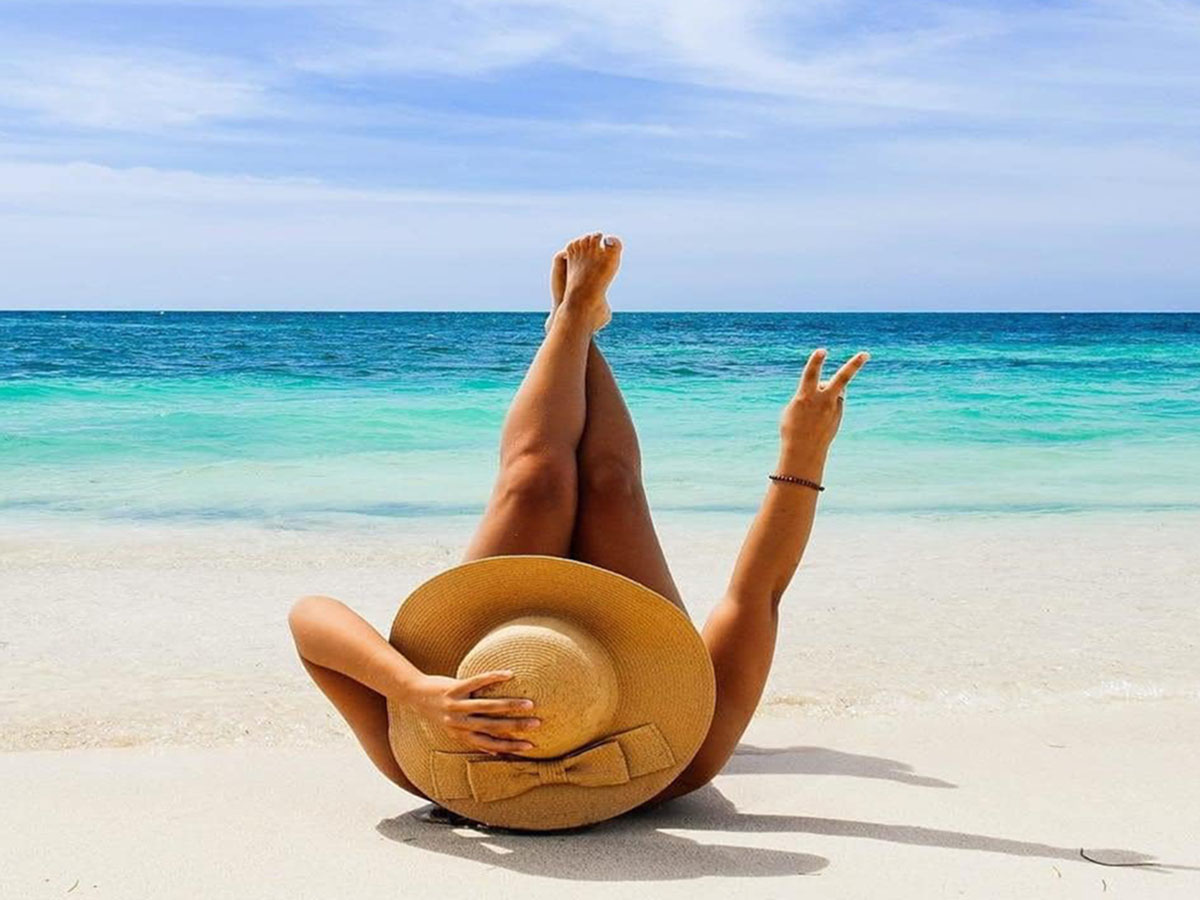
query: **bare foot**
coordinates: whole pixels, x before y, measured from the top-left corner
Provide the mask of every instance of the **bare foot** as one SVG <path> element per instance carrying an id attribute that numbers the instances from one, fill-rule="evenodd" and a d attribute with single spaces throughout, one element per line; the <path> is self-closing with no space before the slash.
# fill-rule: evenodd
<path id="1" fill-rule="evenodd" d="M 555 258 L 551 279 L 551 289 L 555 307 L 547 323 L 547 331 L 560 309 L 577 310 L 589 323 L 593 331 L 598 331 L 611 321 L 611 311 L 607 302 L 606 291 L 618 271 L 622 246 L 620 240 L 614 236 L 603 237 L 597 232 L 573 240 Z"/>
<path id="2" fill-rule="evenodd" d="M 567 269 L 567 253 L 565 249 L 556 253 L 552 261 L 552 268 L 550 276 L 550 289 L 552 300 L 552 311 L 545 324 L 546 331 L 548 332 L 553 321 L 556 312 L 564 297 L 566 287 Z"/>

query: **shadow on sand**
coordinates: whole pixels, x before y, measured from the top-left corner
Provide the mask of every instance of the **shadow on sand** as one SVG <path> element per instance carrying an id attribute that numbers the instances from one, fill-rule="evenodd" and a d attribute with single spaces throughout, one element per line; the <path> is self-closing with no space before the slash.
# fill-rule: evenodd
<path id="1" fill-rule="evenodd" d="M 681 880 L 706 876 L 745 877 L 812 875 L 829 865 L 829 860 L 819 855 L 751 845 L 753 840 L 713 845 L 669 832 L 713 831 L 739 835 L 768 834 L 824 835 L 1094 864 L 1082 857 L 1078 846 L 1065 847 L 994 836 L 908 825 L 790 815 L 742 813 L 712 785 L 688 796 L 650 809 L 639 810 L 592 827 L 571 832 L 529 834 L 493 829 L 431 824 L 422 817 L 430 806 L 382 820 L 376 828 L 386 838 L 422 849 L 527 874 L 573 880 Z M 731 774 L 775 773 L 832 774 L 891 780 L 923 787 L 954 788 L 952 783 L 914 773 L 911 766 L 892 760 L 814 747 L 767 749 L 742 745 L 724 772 Z M 1193 869 L 1189 866 L 1168 866 L 1143 853 L 1126 850 L 1090 850 L 1093 859 L 1114 859 L 1113 865 L 1136 866 L 1144 871 L 1168 874 L 1169 869 Z"/>
<path id="2" fill-rule="evenodd" d="M 910 765 L 886 758 L 852 753 L 826 748 L 810 746 L 799 746 L 780 748 L 765 748 L 747 744 L 739 744 L 735 754 L 726 765 L 723 774 L 804 774 L 837 775 L 894 781 L 915 786 L 942 788 L 957 788 L 955 784 L 940 779 L 917 774 Z"/>
<path id="3" fill-rule="evenodd" d="M 713 876 L 742 877 L 811 875 L 828 866 L 828 859 L 814 854 L 760 847 L 703 843 L 663 830 L 709 828 L 714 826 L 698 822 L 722 818 L 718 812 L 707 807 L 733 807 L 720 793 L 710 786 L 693 795 L 648 812 L 637 811 L 589 828 L 565 832 L 537 834 L 431 824 L 421 819 L 428 806 L 380 822 L 376 829 L 385 837 L 415 847 L 531 875 L 579 881 L 669 881 Z"/>

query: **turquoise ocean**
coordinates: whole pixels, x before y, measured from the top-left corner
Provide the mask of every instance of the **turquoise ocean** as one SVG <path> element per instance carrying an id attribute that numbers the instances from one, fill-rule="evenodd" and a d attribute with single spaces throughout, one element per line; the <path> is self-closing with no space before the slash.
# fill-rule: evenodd
<path id="1" fill-rule="evenodd" d="M 473 514 L 481 510 L 495 469 L 497 432 L 506 408 L 542 335 L 542 313 L 246 313 L 0 312 L 0 513 L 10 520 L 235 521 L 285 528 L 362 527 L 400 518 Z M 998 516 L 1033 513 L 1162 512 L 1200 509 L 1200 314 L 1032 314 L 620 313 L 598 340 L 617 374 L 641 434 L 648 492 L 658 510 L 748 513 L 755 508 L 776 450 L 778 411 L 793 389 L 808 349 L 826 345 L 835 361 L 864 348 L 874 357 L 852 387 L 823 502 L 827 513 Z"/>

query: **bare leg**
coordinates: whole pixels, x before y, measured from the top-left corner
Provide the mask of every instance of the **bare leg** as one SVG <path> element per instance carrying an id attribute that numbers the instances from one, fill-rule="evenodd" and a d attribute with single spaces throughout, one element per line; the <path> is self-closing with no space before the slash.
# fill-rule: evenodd
<path id="1" fill-rule="evenodd" d="M 641 480 L 640 450 L 634 425 L 611 370 L 594 340 L 588 350 L 586 381 L 586 422 L 577 453 L 579 496 L 570 557 L 620 573 L 661 593 L 683 609 L 683 604 L 659 544 Z M 565 295 L 568 271 L 567 253 L 561 251 L 554 259 L 549 283 L 555 314 Z"/>
<path id="2" fill-rule="evenodd" d="M 682 600 L 671 576 L 654 528 L 641 479 L 640 453 L 636 431 L 613 374 L 594 340 L 588 351 L 586 379 L 586 422 L 577 453 L 579 496 L 570 557 L 620 573 L 655 590 L 683 608 Z M 565 294 L 568 272 L 567 253 L 556 254 L 549 281 L 554 310 L 549 321 L 553 321 Z"/>
<path id="3" fill-rule="evenodd" d="M 476 533 L 465 554 L 466 561 L 495 555 L 542 554 L 566 557 L 569 553 L 577 506 L 577 475 L 576 450 L 583 432 L 586 415 L 585 369 L 592 332 L 609 318 L 604 292 L 619 266 L 620 246 L 603 247 L 598 233 L 572 241 L 565 250 L 571 262 L 571 276 L 565 288 L 565 297 L 512 403 L 501 434 L 500 469 L 492 495 Z"/>
<path id="4" fill-rule="evenodd" d="M 681 608 L 685 607 L 670 572 L 657 535 L 642 482 L 640 451 L 635 427 L 612 372 L 595 342 L 589 347 L 586 377 L 587 419 L 577 453 L 579 494 L 571 554 L 574 558 L 617 572 L 657 591 Z"/>
<path id="5" fill-rule="evenodd" d="M 567 287 L 565 299 L 510 408 L 501 437 L 501 473 L 483 520 L 467 554 L 468 559 L 508 553 L 544 553 L 565 556 L 569 549 L 576 508 L 576 449 L 584 428 L 586 397 L 584 379 L 591 334 L 609 319 L 604 292 L 619 266 L 620 246 L 602 247 L 598 233 L 572 242 L 566 251 L 573 263 L 575 277 Z M 379 658 L 370 648 L 387 648 L 386 640 L 358 615 L 331 597 L 303 597 L 293 608 L 289 620 L 303 664 L 314 681 L 342 715 L 377 768 L 400 787 L 424 797 L 404 775 L 390 750 L 385 686 L 345 674 L 347 647 L 353 659 Z"/>

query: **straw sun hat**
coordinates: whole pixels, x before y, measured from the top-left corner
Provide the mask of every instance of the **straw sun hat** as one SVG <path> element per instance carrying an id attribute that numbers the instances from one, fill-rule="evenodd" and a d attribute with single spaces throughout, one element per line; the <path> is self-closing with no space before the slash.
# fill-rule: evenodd
<path id="1" fill-rule="evenodd" d="M 512 670 L 514 678 L 476 692 L 474 696 L 530 698 L 541 726 L 527 734 L 535 748 L 516 755 L 493 756 L 481 753 L 389 700 L 389 740 L 398 763 L 411 782 L 434 801 L 456 813 L 487 824 L 527 830 L 562 829 L 601 821 L 638 806 L 665 788 L 691 760 L 708 732 L 716 692 L 711 660 L 695 628 L 682 611 L 659 594 L 621 575 L 579 561 L 547 556 L 497 556 L 456 566 L 423 583 L 402 604 L 391 630 L 390 643 L 424 673 L 464 678 L 492 670 Z"/>

